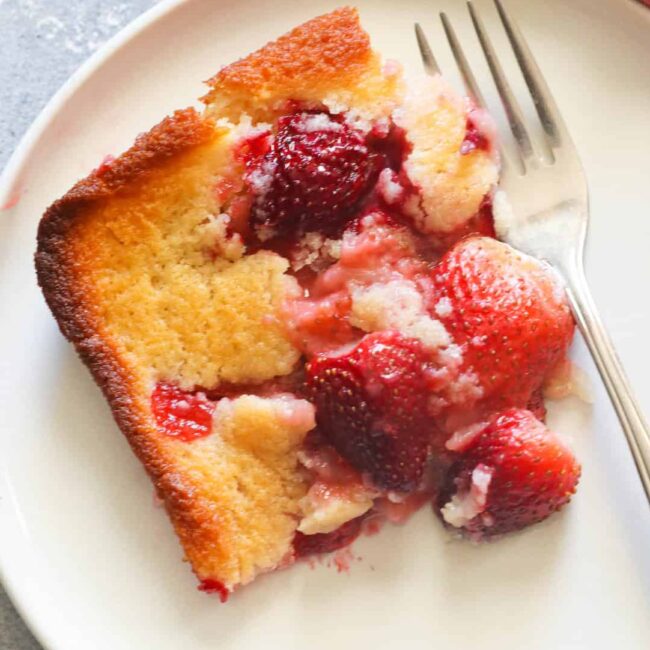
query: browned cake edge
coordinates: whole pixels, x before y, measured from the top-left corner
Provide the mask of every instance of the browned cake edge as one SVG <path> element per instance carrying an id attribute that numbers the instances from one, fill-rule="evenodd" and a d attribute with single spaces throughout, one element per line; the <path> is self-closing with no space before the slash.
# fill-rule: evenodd
<path id="1" fill-rule="evenodd" d="M 137 138 L 133 146 L 109 165 L 96 170 L 73 186 L 65 195 L 50 206 L 39 223 L 35 261 L 38 282 L 64 336 L 72 343 L 83 362 L 87 365 L 110 405 L 116 422 L 151 477 L 181 538 L 197 524 L 191 511 L 191 496 L 180 481 L 174 481 L 175 473 L 166 472 L 167 461 L 146 431 L 151 426 L 143 403 L 138 401 L 133 378 L 128 368 L 120 362 L 118 353 L 101 333 L 101 328 L 82 296 L 82 280 L 75 276 L 75 263 L 69 244 L 72 227 L 96 206 L 128 188 L 141 183 L 155 170 L 214 137 L 215 128 L 193 109 L 180 110 Z"/>
<path id="2" fill-rule="evenodd" d="M 223 68 L 207 82 L 212 90 L 201 100 L 209 104 L 220 93 L 256 96 L 261 88 L 288 87 L 296 80 L 303 84 L 308 84 L 313 80 L 320 84 L 333 79 L 338 86 L 344 78 L 354 78 L 364 71 L 372 55 L 369 36 L 361 27 L 357 9 L 350 7 L 342 7 L 329 13 L 310 20 L 238 61 Z"/>

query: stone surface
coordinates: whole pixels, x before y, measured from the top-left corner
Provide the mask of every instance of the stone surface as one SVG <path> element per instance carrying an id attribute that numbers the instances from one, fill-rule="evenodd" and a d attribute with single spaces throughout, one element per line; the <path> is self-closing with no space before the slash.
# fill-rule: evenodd
<path id="1" fill-rule="evenodd" d="M 3 168 L 23 134 L 50 98 L 82 62 L 123 26 L 154 4 L 157 0 L 126 0 L 119 2 L 108 0 L 0 0 L 0 139 L 0 168 Z M 40 650 L 40 646 L 27 629 L 14 609 L 0 585 L 0 650 Z"/>
<path id="2" fill-rule="evenodd" d="M 154 4 L 157 0 L 127 0 L 119 2 L 102 0 L 0 0 L 0 146 L 0 169 L 4 166 L 23 134 L 50 98 L 82 62 L 123 26 Z"/>

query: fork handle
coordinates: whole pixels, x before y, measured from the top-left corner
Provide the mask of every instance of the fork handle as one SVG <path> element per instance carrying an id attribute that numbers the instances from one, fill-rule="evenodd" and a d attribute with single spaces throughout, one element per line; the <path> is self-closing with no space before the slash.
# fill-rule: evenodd
<path id="1" fill-rule="evenodd" d="M 581 264 L 575 264 L 567 275 L 567 293 L 578 326 L 585 340 L 606 388 L 624 432 L 648 500 L 650 503 L 650 429 L 632 392 L 628 381 L 611 340 L 603 325 L 590 292 Z"/>

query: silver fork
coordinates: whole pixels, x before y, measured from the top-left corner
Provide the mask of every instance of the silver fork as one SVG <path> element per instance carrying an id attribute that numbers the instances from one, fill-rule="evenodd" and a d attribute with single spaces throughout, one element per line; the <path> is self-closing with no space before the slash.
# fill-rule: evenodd
<path id="1" fill-rule="evenodd" d="M 467 3 L 471 19 L 502 102 L 516 145 L 515 155 L 520 163 L 519 170 L 502 150 L 502 173 L 499 190 L 494 199 L 495 227 L 499 238 L 514 247 L 552 265 L 564 279 L 568 296 L 576 321 L 594 360 L 624 431 L 647 497 L 650 502 L 650 432 L 591 296 L 584 272 L 583 257 L 589 214 L 587 183 L 577 152 L 546 83 L 520 31 L 499 0 L 495 0 L 497 10 L 531 95 L 552 156 L 551 162 L 545 162 L 536 152 L 521 110 L 478 13 L 471 2 Z M 476 104 L 485 107 L 481 93 L 448 17 L 441 12 L 442 24 L 468 93 Z M 439 69 L 423 30 L 417 23 L 415 31 L 425 69 L 428 74 L 439 74 Z"/>

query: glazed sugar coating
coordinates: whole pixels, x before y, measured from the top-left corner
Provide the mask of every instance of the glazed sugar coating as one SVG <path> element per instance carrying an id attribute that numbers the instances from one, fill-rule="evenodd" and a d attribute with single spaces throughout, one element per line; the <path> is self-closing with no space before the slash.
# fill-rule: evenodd
<path id="1" fill-rule="evenodd" d="M 471 372 L 476 378 L 482 404 L 497 409 L 512 406 L 525 407 L 545 378 L 565 356 L 573 336 L 574 324 L 561 281 L 551 270 L 540 262 L 494 239 L 476 237 L 462 241 L 444 255 L 432 273 L 435 290 L 435 309 L 441 321 L 463 353 L 462 367 L 466 373 Z"/>

